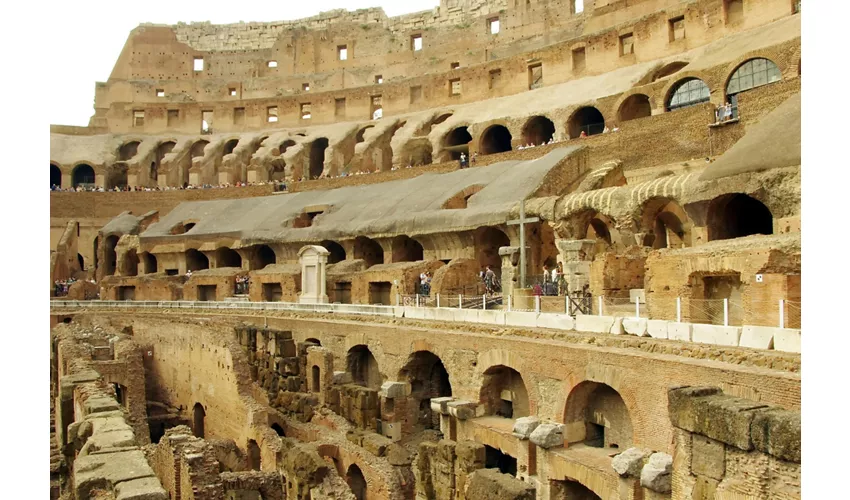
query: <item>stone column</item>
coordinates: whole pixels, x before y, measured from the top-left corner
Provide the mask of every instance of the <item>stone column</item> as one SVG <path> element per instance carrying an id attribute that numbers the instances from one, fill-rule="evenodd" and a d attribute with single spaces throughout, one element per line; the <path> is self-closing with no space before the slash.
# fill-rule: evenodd
<path id="1" fill-rule="evenodd" d="M 587 239 L 582 240 L 556 240 L 556 244 L 559 254 L 559 260 L 563 263 L 564 277 L 568 285 L 568 288 L 571 293 L 582 289 L 585 285 L 590 283 L 590 265 L 594 255 L 595 240 Z"/>
<path id="2" fill-rule="evenodd" d="M 502 292 L 503 296 L 509 296 L 515 287 L 518 287 L 519 275 L 519 246 L 515 247 L 501 247 L 498 254 L 502 257 L 501 280 Z"/>
<path id="3" fill-rule="evenodd" d="M 328 250 L 323 247 L 314 245 L 309 245 L 302 248 L 298 253 L 302 269 L 301 277 L 302 279 L 302 290 L 299 294 L 299 303 L 323 304 L 328 303 L 328 297 L 326 293 L 326 270 L 327 258 L 329 254 Z"/>

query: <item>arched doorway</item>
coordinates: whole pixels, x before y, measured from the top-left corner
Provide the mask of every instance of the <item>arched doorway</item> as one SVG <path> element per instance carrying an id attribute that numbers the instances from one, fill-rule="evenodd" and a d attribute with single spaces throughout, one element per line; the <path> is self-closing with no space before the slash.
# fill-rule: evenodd
<path id="1" fill-rule="evenodd" d="M 309 179 L 316 179 L 320 177 L 324 171 L 325 153 L 330 141 L 326 138 L 319 138 L 311 143 L 309 158 Z"/>
<path id="2" fill-rule="evenodd" d="M 424 251 L 422 245 L 417 241 L 405 235 L 401 235 L 394 238 L 392 242 L 392 263 L 403 262 L 414 262 L 423 260 Z"/>
<path id="3" fill-rule="evenodd" d="M 61 187 L 62 181 L 62 176 L 61 171 L 57 165 L 50 163 L 50 178 L 51 188 L 55 186 L 57 187 Z"/>
<path id="4" fill-rule="evenodd" d="M 349 349 L 346 360 L 347 371 L 351 373 L 353 381 L 358 384 L 367 387 L 378 389 L 383 382 L 383 377 L 380 371 L 377 361 L 372 353 L 366 345 L 358 345 Z"/>
<path id="5" fill-rule="evenodd" d="M 374 128 L 373 124 L 360 129 L 357 133 L 355 139 L 357 144 L 365 141 L 365 134 L 368 129 Z"/>
<path id="6" fill-rule="evenodd" d="M 72 187 L 78 187 L 80 186 L 87 187 L 95 185 L 95 173 L 92 167 L 86 164 L 78 164 L 72 172 Z"/>
<path id="7" fill-rule="evenodd" d="M 605 121 L 603 115 L 597 108 L 591 106 L 588 106 L 577 109 L 570 118 L 568 124 L 569 135 L 571 139 L 580 137 L 583 133 L 588 136 L 600 134 L 604 131 L 605 125 Z"/>
<path id="8" fill-rule="evenodd" d="M 140 257 L 140 260 L 142 264 L 144 273 L 147 274 L 156 273 L 158 270 L 158 265 L 157 261 L 156 256 L 148 252 L 143 252 Z"/>
<path id="9" fill-rule="evenodd" d="M 231 139 L 226 142 L 224 146 L 222 151 L 222 155 L 225 156 L 232 153 L 235 149 L 239 142 L 239 139 Z"/>
<path id="10" fill-rule="evenodd" d="M 219 268 L 229 267 L 240 268 L 242 267 L 242 259 L 238 252 L 230 248 L 224 247 L 220 247 L 215 251 L 216 261 L 216 267 Z"/>
<path id="11" fill-rule="evenodd" d="M 254 269 L 263 269 L 269 265 L 273 265 L 277 263 L 277 258 L 273 249 L 266 245 L 258 245 L 254 251 Z"/>
<path id="12" fill-rule="evenodd" d="M 210 142 L 206 140 L 200 140 L 195 142 L 192 146 L 190 150 L 190 157 L 193 158 L 199 157 L 203 157 L 205 148 Z"/>
<path id="13" fill-rule="evenodd" d="M 119 149 L 119 161 L 127 161 L 131 159 L 136 156 L 140 142 L 138 141 L 132 141 L 122 145 Z"/>
<path id="14" fill-rule="evenodd" d="M 117 235 L 109 235 L 104 241 L 103 255 L 104 257 L 104 269 L 103 276 L 111 276 L 115 274 L 117 263 L 117 257 L 116 248 L 119 238 Z"/>
<path id="15" fill-rule="evenodd" d="M 439 429 L 439 415 L 431 412 L 430 402 L 432 398 L 452 396 L 452 390 L 448 374 L 441 359 L 431 351 L 417 351 L 410 356 L 399 374 L 399 380 L 405 380 L 411 384 L 411 398 L 418 401 L 418 428 L 423 429 Z"/>
<path id="16" fill-rule="evenodd" d="M 480 402 L 484 407 L 485 415 L 493 415 L 513 419 L 528 416 L 530 412 L 528 394 L 521 374 L 514 369 L 503 365 L 497 365 L 489 368 L 483 373 L 483 383 L 480 392 Z"/>
<path id="17" fill-rule="evenodd" d="M 199 251 L 194 249 L 188 249 L 185 254 L 187 271 L 195 271 L 209 269 L 209 261 L 206 255 Z"/>
<path id="18" fill-rule="evenodd" d="M 135 249 L 131 249 L 125 253 L 123 261 L 121 267 L 121 276 L 136 276 L 138 273 L 138 258 Z"/>
<path id="19" fill-rule="evenodd" d="M 77 256 L 77 260 L 80 270 L 85 270 L 84 259 L 82 255 L 78 253 Z"/>
<path id="20" fill-rule="evenodd" d="M 737 238 L 756 234 L 773 235 L 773 216 L 769 209 L 760 201 L 745 194 L 739 193 L 732 193 L 715 198 L 709 204 L 707 221 L 709 241 Z"/>
<path id="21" fill-rule="evenodd" d="M 482 269 L 489 265 L 499 278 L 500 276 L 502 260 L 498 250 L 502 247 L 510 246 L 510 240 L 504 232 L 497 228 L 488 226 L 476 229 L 474 237 L 476 258 Z"/>
<path id="22" fill-rule="evenodd" d="M 361 259 L 365 261 L 367 267 L 385 263 L 384 262 L 384 258 L 383 249 L 378 242 L 367 237 L 359 236 L 354 240 L 354 259 Z"/>
<path id="23" fill-rule="evenodd" d="M 200 403 L 196 403 L 193 408 L 193 435 L 200 438 L 205 438 L 205 411 L 204 407 Z"/>
<path id="24" fill-rule="evenodd" d="M 553 138 L 555 131 L 555 126 L 551 119 L 544 116 L 534 116 L 527 121 L 523 129 L 522 136 L 522 141 L 523 145 L 540 145 L 545 144 Z"/>
<path id="25" fill-rule="evenodd" d="M 256 441 L 252 439 L 249 439 L 247 445 L 247 449 L 248 469 L 257 471 L 261 470 L 261 450 Z"/>
<path id="26" fill-rule="evenodd" d="M 485 130 L 482 134 L 479 146 L 479 152 L 483 155 L 511 151 L 512 147 L 511 145 L 512 137 L 510 132 L 504 125 L 493 125 Z"/>
<path id="27" fill-rule="evenodd" d="M 466 126 L 462 126 L 454 129 L 447 134 L 443 141 L 443 149 L 449 153 L 443 161 L 458 160 L 462 153 L 468 156 L 469 152 L 468 143 L 472 140 L 472 136 L 470 135 Z"/>
<path id="28" fill-rule="evenodd" d="M 565 437 L 568 443 L 583 443 L 587 446 L 605 448 L 627 449 L 633 445 L 633 432 L 629 411 L 623 399 L 618 392 L 607 384 L 589 381 L 585 381 L 574 387 L 567 398 L 565 416 L 564 421 L 567 427 L 568 431 Z"/>
<path id="29" fill-rule="evenodd" d="M 274 430 L 278 436 L 283 437 L 285 437 L 285 433 L 282 427 L 277 423 L 273 423 L 271 426 L 272 430 Z"/>
<path id="30" fill-rule="evenodd" d="M 152 167 L 152 174 L 151 179 L 156 180 L 159 171 L 162 166 L 162 162 L 166 154 L 170 153 L 174 148 L 176 146 L 176 142 L 172 141 L 167 141 L 162 143 L 157 147 L 155 163 Z"/>
<path id="31" fill-rule="evenodd" d="M 688 220 L 686 212 L 674 200 L 662 197 L 648 200 L 644 205 L 641 221 L 641 230 L 646 232 L 644 238 L 643 245 L 654 249 L 673 248 L 681 248 L 690 244 L 690 237 L 688 228 L 685 224 Z"/>
<path id="32" fill-rule="evenodd" d="M 328 260 L 328 264 L 332 264 L 340 262 L 346 260 L 346 253 L 344 248 L 337 242 L 328 240 L 324 240 L 319 244 L 323 247 L 329 252 Z"/>
<path id="33" fill-rule="evenodd" d="M 349 466 L 345 479 L 346 482 L 357 500 L 366 500 L 367 484 L 364 476 L 360 468 L 355 463 Z"/>
<path id="34" fill-rule="evenodd" d="M 321 391 L 321 371 L 318 365 L 313 365 L 311 369 L 311 392 L 317 393 Z"/>
<path id="35" fill-rule="evenodd" d="M 633 94 L 623 101 L 618 111 L 618 120 L 621 122 L 651 116 L 651 104 L 648 96 L 643 94 Z"/>

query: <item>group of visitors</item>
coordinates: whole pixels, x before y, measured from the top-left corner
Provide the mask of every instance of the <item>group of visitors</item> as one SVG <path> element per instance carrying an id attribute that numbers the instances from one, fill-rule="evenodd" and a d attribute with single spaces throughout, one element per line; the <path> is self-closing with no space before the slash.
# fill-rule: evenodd
<path id="1" fill-rule="evenodd" d="M 432 276 L 430 272 L 424 272 L 420 274 L 419 285 L 419 291 L 420 295 L 426 296 L 430 296 Z"/>
<path id="2" fill-rule="evenodd" d="M 733 119 L 733 108 L 732 104 L 727 100 L 726 103 L 717 107 L 715 110 L 715 123 L 719 124 L 724 123 Z"/>
<path id="3" fill-rule="evenodd" d="M 558 262 L 557 266 L 551 269 L 546 265 L 543 266 L 543 274 L 542 285 L 538 284 L 533 287 L 534 295 L 553 296 L 568 295 L 568 286 L 563 274 L 562 264 Z"/>
<path id="4" fill-rule="evenodd" d="M 554 144 L 561 141 L 555 141 L 554 137 L 551 137 L 548 142 L 543 142 L 539 145 L 537 145 L 533 142 L 529 144 L 521 145 L 517 147 L 517 150 L 521 150 L 534 148 L 540 146 L 544 146 Z"/>
<path id="5" fill-rule="evenodd" d="M 241 275 L 236 277 L 235 284 L 235 295 L 244 295 L 248 294 L 249 289 L 250 285 L 250 278 L 246 275 Z"/>
<path id="6" fill-rule="evenodd" d="M 286 184 L 282 182 L 250 182 L 224 183 L 216 185 L 210 184 L 195 185 L 191 184 L 185 184 L 181 186 L 174 187 L 170 186 L 156 186 L 152 187 L 138 186 L 117 186 L 111 189 L 107 189 L 90 184 L 64 188 L 54 184 L 51 185 L 51 191 L 70 192 L 145 192 L 172 191 L 186 190 L 207 189 L 219 189 L 237 187 L 245 187 L 262 186 L 272 184 L 275 186 L 275 191 L 287 191 Z"/>
<path id="7" fill-rule="evenodd" d="M 54 280 L 54 296 L 59 297 L 66 296 L 71 285 L 78 281 L 74 278 L 70 278 L 65 280 Z"/>
<path id="8" fill-rule="evenodd" d="M 490 265 L 488 265 L 482 269 L 479 274 L 479 278 L 483 284 L 485 289 L 485 294 L 491 295 L 498 291 L 501 291 L 501 286 L 497 278 L 496 273 L 492 269 Z"/>

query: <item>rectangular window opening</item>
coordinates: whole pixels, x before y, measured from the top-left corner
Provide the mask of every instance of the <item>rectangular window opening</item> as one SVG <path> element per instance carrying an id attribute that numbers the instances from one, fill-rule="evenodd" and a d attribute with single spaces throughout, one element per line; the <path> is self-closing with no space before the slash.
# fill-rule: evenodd
<path id="1" fill-rule="evenodd" d="M 232 96 L 237 96 L 237 89 L 235 88 L 229 88 L 228 91 L 229 95 Z"/>
<path id="2" fill-rule="evenodd" d="M 302 103 L 300 108 L 301 110 L 301 119 L 311 119 L 311 103 Z"/>
<path id="3" fill-rule="evenodd" d="M 382 75 L 376 75 L 375 78 L 375 83 L 377 84 L 381 84 L 383 83 L 383 79 Z"/>
<path id="4" fill-rule="evenodd" d="M 494 18 L 492 18 L 488 20 L 489 30 L 490 34 L 498 34 L 500 31 L 500 21 L 498 17 Z"/>
<path id="5" fill-rule="evenodd" d="M 370 115 L 373 120 L 376 120 L 382 118 L 382 95 L 371 96 L 371 113 Z"/>
<path id="6" fill-rule="evenodd" d="M 347 60 L 348 56 L 347 47 L 346 45 L 337 46 L 338 58 L 341 61 Z"/>
<path id="7" fill-rule="evenodd" d="M 204 59 L 201 57 L 195 57 L 193 60 L 193 67 L 195 72 L 199 72 L 204 70 Z"/>
<path id="8" fill-rule="evenodd" d="M 159 97 L 165 97 L 165 91 L 162 89 L 156 89 L 156 96 Z"/>
<path id="9" fill-rule="evenodd" d="M 303 83 L 302 86 L 302 91 L 310 91 L 310 84 L 308 83 Z"/>
<path id="10" fill-rule="evenodd" d="M 460 67 L 460 63 L 458 62 L 452 62 L 451 65 L 451 69 L 454 70 L 459 68 Z"/>
<path id="11" fill-rule="evenodd" d="M 531 65 L 528 68 L 528 87 L 530 90 L 539 88 L 543 86 L 543 73 L 542 62 L 537 64 Z"/>
<path id="12" fill-rule="evenodd" d="M 461 95 L 462 90 L 461 81 L 460 79 L 453 79 L 449 81 L 449 96 L 457 96 Z"/>
<path id="13" fill-rule="evenodd" d="M 169 109 L 171 110 L 167 110 L 167 126 L 171 127 L 172 126 L 176 126 L 179 118 L 179 110 L 175 110 Z"/>
<path id="14" fill-rule="evenodd" d="M 585 69 L 586 61 L 586 52 L 584 47 L 576 49 L 572 51 L 573 70 L 575 72 L 580 72 Z"/>
<path id="15" fill-rule="evenodd" d="M 414 86 L 410 88 L 410 103 L 415 104 L 421 101 L 422 97 L 422 86 Z"/>
<path id="16" fill-rule="evenodd" d="M 724 0 L 724 6 L 726 22 L 728 24 L 738 23 L 744 19 L 744 4 L 743 0 Z"/>
<path id="17" fill-rule="evenodd" d="M 413 35 L 411 38 L 411 46 L 413 51 L 421 51 L 423 47 L 423 44 L 422 35 L 416 34 L 418 35 Z"/>
<path id="18" fill-rule="evenodd" d="M 583 0 L 573 0 L 572 5 L 572 12 L 575 14 L 582 13 L 584 9 Z"/>
<path id="19" fill-rule="evenodd" d="M 346 113 L 346 98 L 336 98 L 335 101 L 335 117 L 339 118 L 340 117 L 344 117 Z"/>
<path id="20" fill-rule="evenodd" d="M 245 120 L 245 107 L 238 107 L 234 109 L 234 125 L 240 125 L 244 124 Z"/>
<path id="21" fill-rule="evenodd" d="M 685 27 L 684 16 L 679 16 L 675 18 L 669 20 L 669 26 L 670 42 L 680 40 L 685 38 Z"/>
<path id="22" fill-rule="evenodd" d="M 499 87 L 501 83 L 501 78 L 502 74 L 501 69 L 494 69 L 489 72 L 489 87 L 491 90 Z"/>
<path id="23" fill-rule="evenodd" d="M 274 123 L 278 121 L 278 107 L 276 106 L 269 106 L 267 109 L 267 122 L 272 123 Z"/>
<path id="24" fill-rule="evenodd" d="M 133 110 L 133 127 L 144 127 L 144 120 L 145 114 L 143 110 Z"/>
<path id="25" fill-rule="evenodd" d="M 620 55 L 623 56 L 629 55 L 634 53 L 634 38 L 632 33 L 628 33 L 620 36 Z"/>
<path id="26" fill-rule="evenodd" d="M 278 66 L 277 61 L 273 60 L 267 62 L 267 64 L 269 68 L 275 68 Z"/>
<path id="27" fill-rule="evenodd" d="M 213 110 L 207 110 L 202 112 L 201 129 L 201 134 L 208 134 L 212 133 L 213 117 Z"/>

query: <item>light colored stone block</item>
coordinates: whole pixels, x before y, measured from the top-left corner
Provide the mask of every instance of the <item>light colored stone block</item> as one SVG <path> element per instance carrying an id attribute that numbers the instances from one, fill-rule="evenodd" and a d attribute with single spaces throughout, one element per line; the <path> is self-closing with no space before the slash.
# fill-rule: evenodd
<path id="1" fill-rule="evenodd" d="M 647 330 L 648 324 L 647 320 L 643 318 L 623 318 L 622 322 L 625 333 L 632 335 L 641 336 L 648 336 Z"/>
<path id="2" fill-rule="evenodd" d="M 777 350 L 786 352 L 801 353 L 801 330 L 797 329 L 776 329 L 778 330 L 774 335 L 774 349 Z"/>
<path id="3" fill-rule="evenodd" d="M 451 397 L 440 397 L 436 398 L 430 398 L 430 404 L 432 412 L 441 413 L 439 414 L 448 415 L 448 409 L 447 404 L 454 399 Z"/>
<path id="4" fill-rule="evenodd" d="M 584 332 L 603 333 L 609 333 L 615 321 L 615 317 L 607 316 L 583 315 L 578 315 L 576 318 L 575 327 L 576 331 Z"/>
<path id="5" fill-rule="evenodd" d="M 537 322 L 537 326 L 541 328 L 549 328 L 563 330 L 573 330 L 575 327 L 575 320 L 568 315 L 563 314 L 542 313 L 538 315 Z"/>
<path id="6" fill-rule="evenodd" d="M 623 477 L 640 477 L 641 472 L 646 458 L 650 456 L 651 452 L 634 447 L 632 447 L 612 458 L 612 466 L 616 473 Z"/>
<path id="7" fill-rule="evenodd" d="M 478 312 L 478 322 L 486 324 L 499 325 L 505 325 L 505 311 L 493 310 L 482 310 Z"/>
<path id="8" fill-rule="evenodd" d="M 388 381 L 382 384 L 381 389 L 381 395 L 388 398 L 395 398 L 404 397 L 408 395 L 408 384 L 400 382 Z"/>
<path id="9" fill-rule="evenodd" d="M 533 328 L 537 326 L 537 318 L 538 314 L 533 312 L 524 312 L 513 311 L 505 313 L 505 323 L 507 326 L 528 327 Z"/>
<path id="10" fill-rule="evenodd" d="M 742 347 L 747 347 L 761 349 L 772 349 L 774 344 L 774 336 L 778 328 L 751 326 L 744 326 L 742 330 L 739 345 Z"/>
<path id="11" fill-rule="evenodd" d="M 668 321 L 664 320 L 647 320 L 647 333 L 651 338 L 668 339 Z"/>
<path id="12" fill-rule="evenodd" d="M 523 417 L 516 419 L 513 428 L 513 435 L 520 439 L 528 439 L 532 433 L 540 424 L 539 418 L 534 416 L 529 416 L 527 417 Z"/>
<path id="13" fill-rule="evenodd" d="M 673 460 L 670 455 L 663 453 L 653 453 L 641 472 L 641 486 L 648 488 L 659 493 L 668 493 L 671 491 L 672 467 Z"/>
<path id="14" fill-rule="evenodd" d="M 442 308 L 436 308 L 428 309 L 431 313 L 431 319 L 435 319 L 439 321 L 449 322 L 453 322 L 457 321 L 456 315 L 463 315 L 462 311 L 454 309 L 440 307 Z M 427 312 L 426 317 L 427 319 Z"/>
<path id="15" fill-rule="evenodd" d="M 456 310 L 454 314 L 456 321 L 462 321 L 472 323 L 478 323 L 481 310 L 477 309 L 464 309 L 462 310 Z"/>
<path id="16" fill-rule="evenodd" d="M 645 293 L 645 289 L 629 289 L 630 297 L 630 303 L 635 303 L 636 298 L 642 304 L 646 304 Z"/>
<path id="17" fill-rule="evenodd" d="M 741 331 L 741 327 L 729 327 L 716 325 L 698 324 L 694 324 L 693 329 L 692 340 L 696 342 L 716 345 L 731 346 L 738 346 L 740 341 Z"/>
<path id="18" fill-rule="evenodd" d="M 351 373 L 343 371 L 334 371 L 333 374 L 332 383 L 338 385 L 348 384 L 352 382 L 352 378 Z"/>
<path id="19" fill-rule="evenodd" d="M 672 340 L 687 341 L 692 341 L 693 325 L 689 323 L 672 322 L 672 321 L 668 323 L 667 332 L 668 330 L 668 338 Z"/>
<path id="20" fill-rule="evenodd" d="M 564 425 L 559 423 L 545 422 L 538 425 L 530 435 L 530 441 L 536 445 L 546 449 L 561 446 L 564 444 Z"/>
<path id="21" fill-rule="evenodd" d="M 476 403 L 463 400 L 456 400 L 447 403 L 449 414 L 455 417 L 459 420 L 467 420 L 476 416 Z"/>
<path id="22" fill-rule="evenodd" d="M 625 333 L 623 326 L 623 317 L 615 317 L 612 325 L 608 333 L 616 335 L 620 335 Z"/>
<path id="23" fill-rule="evenodd" d="M 415 319 L 423 319 L 424 315 L 424 308 L 418 308 L 409 306 L 405 306 L 404 309 L 405 310 L 404 315 L 406 318 Z"/>
<path id="24" fill-rule="evenodd" d="M 455 321 L 453 315 L 446 317 L 448 315 L 443 314 L 442 317 L 438 317 L 438 312 L 442 312 L 445 311 L 441 309 L 429 308 L 420 308 L 422 311 L 422 319 L 427 320 Z"/>

